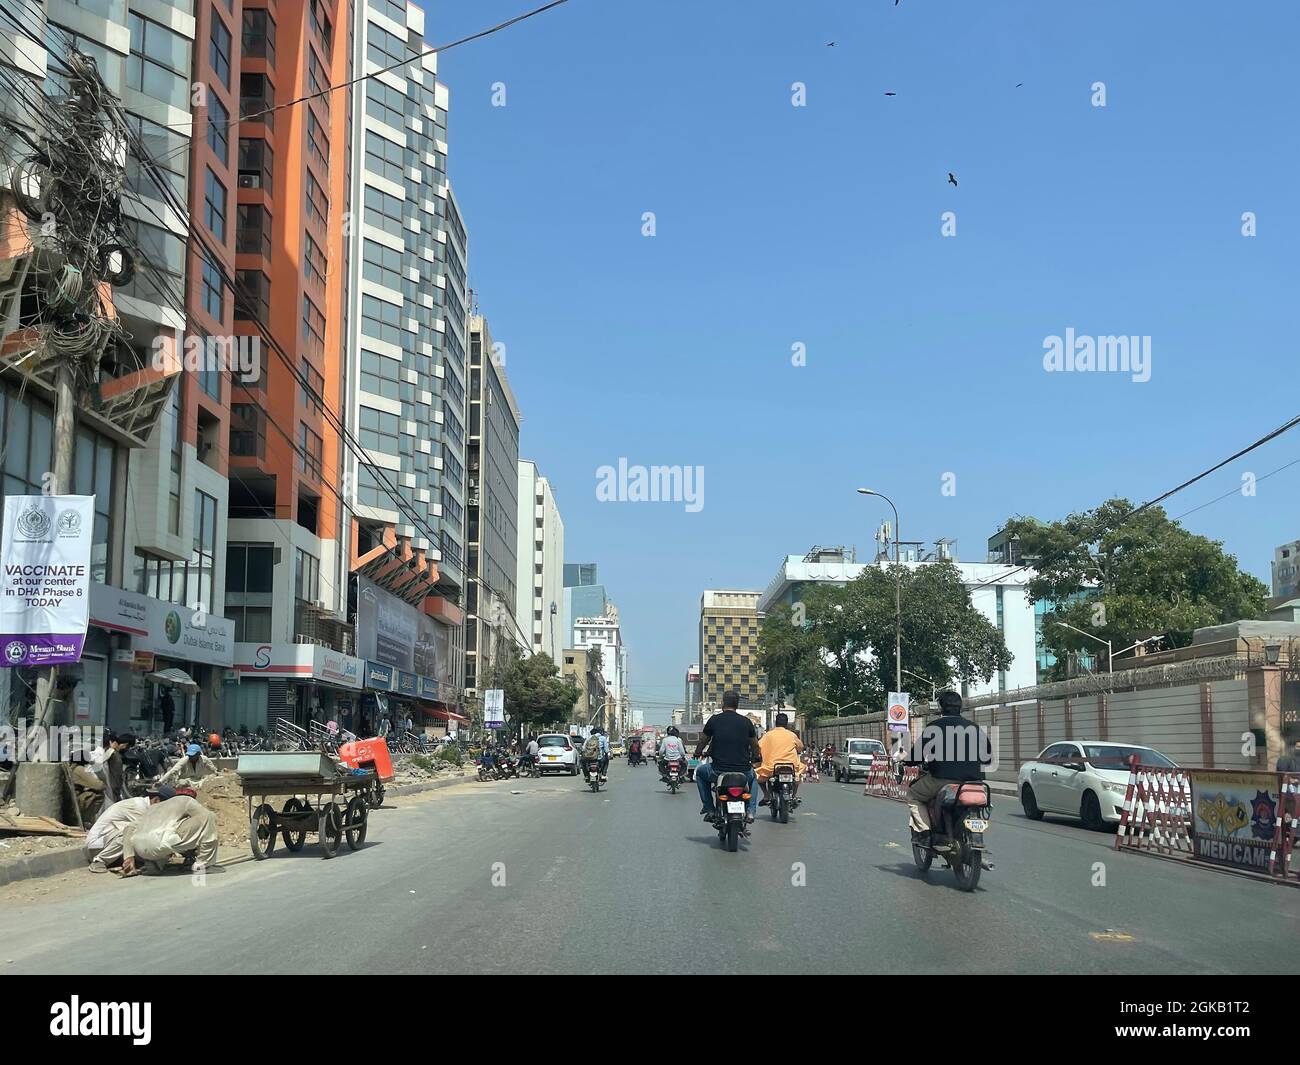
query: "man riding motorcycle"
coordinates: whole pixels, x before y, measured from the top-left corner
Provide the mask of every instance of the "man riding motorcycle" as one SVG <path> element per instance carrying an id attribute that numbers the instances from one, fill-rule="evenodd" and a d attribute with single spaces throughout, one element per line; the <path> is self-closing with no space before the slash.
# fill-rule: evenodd
<path id="1" fill-rule="evenodd" d="M 982 763 L 989 762 L 976 724 L 961 715 L 962 699 L 957 692 L 949 690 L 939 694 L 937 699 L 942 714 L 922 730 L 904 764 L 921 766 L 921 772 L 908 789 L 909 819 L 913 841 L 929 846 L 931 829 L 928 805 L 949 782 L 979 781 L 983 779 Z"/>
<path id="2" fill-rule="evenodd" d="M 601 780 L 606 779 L 610 753 L 609 743 L 603 728 L 596 728 L 584 744 L 582 751 L 581 764 L 584 780 L 589 780 L 591 766 L 596 765 Z"/>
<path id="3" fill-rule="evenodd" d="M 680 768 L 681 776 L 685 777 L 687 766 L 686 749 L 676 726 L 670 726 L 658 753 L 658 764 L 662 779 L 666 780 L 668 763 L 672 761 L 678 762 Z"/>
<path id="4" fill-rule="evenodd" d="M 699 760 L 707 749 L 711 755 L 711 762 L 705 763 L 701 761 L 696 771 L 696 782 L 702 805 L 701 814 L 707 821 L 715 815 L 712 785 L 720 773 L 746 773 L 748 790 L 750 795 L 747 812 L 747 823 L 753 823 L 757 804 L 758 792 L 755 786 L 754 764 L 760 761 L 756 731 L 750 719 L 738 713 L 739 693 L 733 690 L 723 694 L 722 711 L 710 717 L 705 724 L 694 755 Z"/>
<path id="5" fill-rule="evenodd" d="M 799 782 L 803 775 L 804 767 L 801 755 L 805 746 L 799 736 L 788 728 L 789 720 L 787 713 L 777 713 L 774 726 L 758 742 L 763 761 L 756 772 L 763 792 L 759 805 L 766 806 L 770 803 L 769 781 L 777 764 L 791 764 L 795 770 L 795 785 L 791 798 L 797 797 Z"/>

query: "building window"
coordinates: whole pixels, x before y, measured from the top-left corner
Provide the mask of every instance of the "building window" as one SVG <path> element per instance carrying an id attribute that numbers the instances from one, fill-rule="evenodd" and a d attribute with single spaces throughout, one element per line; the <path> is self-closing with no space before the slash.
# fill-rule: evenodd
<path id="1" fill-rule="evenodd" d="M 363 405 L 360 408 L 360 428 L 359 441 L 364 448 L 396 456 L 400 454 L 400 420 L 397 415 L 367 407 Z"/>
<path id="2" fill-rule="evenodd" d="M 225 615 L 235 622 L 235 641 L 240 642 L 270 642 L 272 638 L 272 608 L 274 600 L 274 569 L 275 549 L 272 543 L 230 543 L 227 548 Z"/>
<path id="3" fill-rule="evenodd" d="M 207 108 L 208 122 L 207 143 L 224 167 L 229 165 L 229 112 L 209 86 L 207 97 Z"/>
<path id="4" fill-rule="evenodd" d="M 299 548 L 295 548 L 295 595 L 297 599 L 315 603 L 320 600 L 319 559 Z"/>
<path id="5" fill-rule="evenodd" d="M 265 140 L 259 138 L 240 138 L 238 153 L 239 184 L 240 188 L 270 188 L 273 176 L 273 150 Z"/>
<path id="6" fill-rule="evenodd" d="M 179 535 L 181 522 L 181 484 L 183 464 L 180 383 L 176 382 L 173 386 L 168 411 L 168 427 L 171 441 L 169 491 L 169 505 L 168 528 L 172 534 Z"/>
<path id="7" fill-rule="evenodd" d="M 304 275 L 307 281 L 318 280 L 323 284 L 325 280 L 326 266 L 324 253 L 308 232 L 305 237 L 303 261 L 304 267 Z"/>
<path id="8" fill-rule="evenodd" d="M 232 456 L 263 457 L 265 453 L 265 436 L 262 410 L 254 404 L 246 404 L 232 403 L 229 451 Z"/>
<path id="9" fill-rule="evenodd" d="M 251 319 L 265 323 L 269 322 L 269 299 L 270 279 L 261 269 L 244 269 L 237 271 L 237 296 L 235 305 L 237 318 Z"/>
<path id="10" fill-rule="evenodd" d="M 321 0 L 309 0 L 309 14 L 311 26 L 322 42 L 327 53 L 332 50 L 332 27 L 325 7 Z"/>
<path id="11" fill-rule="evenodd" d="M 218 323 L 222 323 L 224 312 L 224 287 L 219 267 L 210 250 L 205 250 L 201 278 L 201 303 L 206 312 Z"/>
<path id="12" fill-rule="evenodd" d="M 367 95 L 366 112 L 368 116 L 382 122 L 398 130 L 405 130 L 406 126 L 405 116 L 409 101 L 405 93 L 398 89 L 372 78 L 367 84 Z"/>
<path id="13" fill-rule="evenodd" d="M 195 608 L 210 609 L 214 602 L 214 583 L 217 534 L 217 500 L 196 489 L 195 498 L 193 547 L 186 579 L 187 605 Z"/>
<path id="14" fill-rule="evenodd" d="M 210 63 L 214 72 L 221 80 L 225 87 L 230 88 L 230 74 L 231 34 L 222 20 L 214 15 L 211 25 L 210 46 Z"/>
<path id="15" fill-rule="evenodd" d="M 218 240 L 224 242 L 225 238 L 225 215 L 227 199 L 227 191 L 210 168 L 206 168 L 205 180 L 204 219 L 206 225 Z"/>
<path id="16" fill-rule="evenodd" d="M 246 204 L 242 203 L 237 205 L 236 252 L 243 254 L 257 254 L 269 260 L 271 251 L 271 215 L 261 204 Z"/>
<path id="17" fill-rule="evenodd" d="M 330 147 L 328 137 L 322 125 L 311 108 L 307 108 L 307 140 L 309 152 L 317 158 L 324 168 L 328 168 Z"/>
<path id="18" fill-rule="evenodd" d="M 321 437 L 315 433 L 304 423 L 299 423 L 299 458 L 298 467 L 300 471 L 318 480 L 321 478 L 322 472 L 323 445 Z"/>
<path id="19" fill-rule="evenodd" d="M 361 365 L 360 388 L 371 394 L 395 400 L 400 399 L 400 382 L 399 373 L 401 366 L 400 361 L 362 349 L 361 354 Z"/>
<path id="20" fill-rule="evenodd" d="M 302 338 L 312 355 L 321 356 L 324 352 L 324 341 L 325 321 L 324 316 L 308 295 L 304 294 L 303 298 L 302 325 Z"/>
<path id="21" fill-rule="evenodd" d="M 372 282 L 397 291 L 402 291 L 402 252 L 368 239 L 363 241 L 363 277 Z"/>
<path id="22" fill-rule="evenodd" d="M 403 331 L 401 327 L 401 307 L 369 295 L 362 295 L 362 334 L 400 347 L 403 339 Z"/>
<path id="23" fill-rule="evenodd" d="M 322 226 L 326 226 L 329 209 L 329 203 L 323 189 L 309 171 L 306 176 L 306 197 L 308 216 L 316 218 Z"/>
<path id="24" fill-rule="evenodd" d="M 267 76 L 261 73 L 243 73 L 240 79 L 240 120 L 262 122 L 268 129 L 273 127 L 274 90 Z"/>
<path id="25" fill-rule="evenodd" d="M 273 65 L 275 58 L 275 46 L 276 24 L 267 9 L 244 9 L 242 16 L 242 30 L 241 34 L 242 52 L 245 56 L 265 59 Z"/>
<path id="26" fill-rule="evenodd" d="M 381 68 L 385 68 L 408 61 L 410 57 L 410 53 L 404 40 L 372 22 L 367 22 L 367 58 Z"/>
<path id="27" fill-rule="evenodd" d="M 365 146 L 366 156 L 366 170 L 402 185 L 404 177 L 404 147 L 386 138 L 371 130 L 367 130 Z"/>
<path id="28" fill-rule="evenodd" d="M 299 363 L 299 390 L 301 403 L 307 410 L 313 410 L 317 413 L 323 413 L 323 402 L 324 380 L 323 376 L 304 360 Z"/>
<path id="29" fill-rule="evenodd" d="M 184 110 L 189 110 L 190 40 L 169 30 L 160 24 L 144 18 L 132 12 L 128 12 L 128 25 L 130 37 L 130 52 L 126 67 L 126 84 L 130 87 Z"/>

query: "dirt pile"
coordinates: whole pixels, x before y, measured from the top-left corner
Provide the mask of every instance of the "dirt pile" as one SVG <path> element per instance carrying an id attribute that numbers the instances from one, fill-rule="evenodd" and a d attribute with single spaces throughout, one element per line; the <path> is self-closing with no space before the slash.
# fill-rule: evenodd
<path id="1" fill-rule="evenodd" d="M 201 788 L 196 788 L 198 801 L 216 815 L 220 847 L 247 849 L 249 822 L 247 802 L 242 793 L 240 779 L 235 772 L 221 772 L 205 779 Z"/>
<path id="2" fill-rule="evenodd" d="M 459 777 L 465 774 L 462 767 L 435 757 L 416 754 L 395 756 L 393 763 L 394 778 L 391 785 L 417 784 L 450 777 Z"/>

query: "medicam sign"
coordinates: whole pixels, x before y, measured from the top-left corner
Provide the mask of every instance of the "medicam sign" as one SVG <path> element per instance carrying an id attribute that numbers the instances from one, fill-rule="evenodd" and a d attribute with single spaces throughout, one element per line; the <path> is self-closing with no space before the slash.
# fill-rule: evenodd
<path id="1" fill-rule="evenodd" d="M 1191 780 L 1193 841 L 1195 856 L 1202 860 L 1259 872 L 1267 872 L 1271 850 L 1278 830 L 1280 775 L 1253 772 L 1237 772 L 1194 769 L 1189 772 Z"/>
<path id="2" fill-rule="evenodd" d="M 3 519 L 3 545 L 0 551 L 0 665 L 10 667 L 79 662 L 88 625 L 91 549 L 94 524 L 94 496 L 6 496 Z"/>

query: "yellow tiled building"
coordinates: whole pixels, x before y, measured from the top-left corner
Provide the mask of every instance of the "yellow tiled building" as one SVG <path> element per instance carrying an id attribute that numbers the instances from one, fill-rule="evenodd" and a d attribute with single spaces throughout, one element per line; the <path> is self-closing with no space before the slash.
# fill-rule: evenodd
<path id="1" fill-rule="evenodd" d="M 760 594 L 756 591 L 708 590 L 702 594 L 699 627 L 699 655 L 703 706 L 715 709 L 720 706 L 722 695 L 730 689 L 739 693 L 742 708 L 761 705 L 766 693 L 766 679 L 758 667 L 759 614 L 756 607 Z"/>

